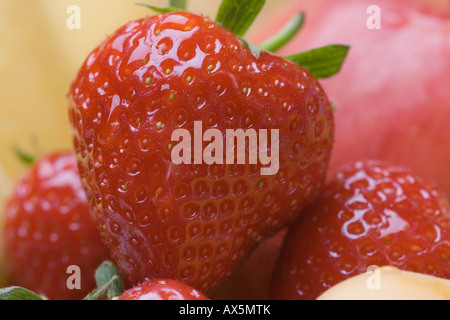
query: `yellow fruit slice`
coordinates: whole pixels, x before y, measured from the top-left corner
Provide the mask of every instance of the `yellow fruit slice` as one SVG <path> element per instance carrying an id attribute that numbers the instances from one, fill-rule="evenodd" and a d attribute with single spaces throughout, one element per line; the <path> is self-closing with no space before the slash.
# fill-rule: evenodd
<path id="1" fill-rule="evenodd" d="M 450 280 L 443 279 L 427 275 L 400 270 L 394 267 L 386 266 L 374 270 L 348 279 L 334 286 L 321 295 L 318 299 L 321 300 L 450 300 Z"/>

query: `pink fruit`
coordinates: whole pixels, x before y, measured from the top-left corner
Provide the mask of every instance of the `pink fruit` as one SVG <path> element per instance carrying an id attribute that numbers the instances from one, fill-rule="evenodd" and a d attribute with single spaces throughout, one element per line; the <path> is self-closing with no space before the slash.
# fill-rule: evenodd
<path id="1" fill-rule="evenodd" d="M 446 192 L 450 194 L 450 128 L 448 124 L 450 113 L 450 3 L 441 1 L 373 0 L 297 0 L 282 13 L 277 20 L 271 22 L 269 30 L 278 30 L 296 11 L 306 11 L 306 20 L 302 32 L 287 46 L 280 53 L 284 54 L 332 43 L 345 43 L 351 46 L 348 58 L 338 76 L 322 82 L 327 93 L 336 106 L 336 134 L 329 174 L 335 173 L 338 167 L 350 161 L 374 158 L 409 167 L 423 177 L 435 182 Z M 366 9 L 374 3 L 380 7 L 381 29 L 369 30 L 366 23 L 371 14 Z M 256 43 L 270 35 L 265 25 L 251 40 Z"/>

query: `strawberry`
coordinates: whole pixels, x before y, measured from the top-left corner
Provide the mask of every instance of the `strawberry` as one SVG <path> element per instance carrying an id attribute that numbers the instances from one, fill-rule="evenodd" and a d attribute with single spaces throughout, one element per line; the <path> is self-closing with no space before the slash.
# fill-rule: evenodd
<path id="1" fill-rule="evenodd" d="M 70 153 L 56 153 L 44 157 L 34 164 L 20 179 L 7 203 L 4 229 L 5 263 L 10 284 L 23 286 L 51 299 L 78 299 L 82 298 L 95 287 L 94 272 L 99 263 L 108 257 L 108 252 L 101 240 L 94 221 L 91 216 L 85 193 L 78 174 L 77 164 L 75 156 Z M 68 290 L 67 281 L 71 274 L 67 272 L 67 268 L 72 265 L 80 266 L 81 276 L 81 290 Z"/>
<path id="2" fill-rule="evenodd" d="M 120 296 L 112 299 L 115 300 L 209 300 L 207 297 L 195 289 L 185 284 L 175 280 L 167 279 L 163 280 L 156 280 L 148 281 L 140 285 L 138 285 L 126 291 Z"/>
<path id="3" fill-rule="evenodd" d="M 346 166 L 331 180 L 318 200 L 290 229 L 285 240 L 272 281 L 271 296 L 277 299 L 315 299 L 328 288 L 346 279 L 364 272 L 372 265 L 380 266 L 391 265 L 401 269 L 450 279 L 450 206 L 446 199 L 429 183 L 405 169 L 376 161 L 355 162 Z"/>
<path id="4" fill-rule="evenodd" d="M 233 270 L 255 245 L 296 218 L 303 207 L 315 199 L 323 185 L 333 138 L 333 116 L 328 99 L 312 72 L 294 63 L 300 56 L 293 56 L 288 60 L 257 49 L 234 34 L 243 35 L 248 25 L 244 19 L 226 14 L 231 5 L 234 13 L 249 9 L 245 1 L 230 1 L 224 0 L 217 16 L 221 26 L 207 18 L 187 12 L 172 12 L 133 21 L 120 28 L 91 53 L 82 66 L 69 91 L 70 120 L 82 180 L 105 241 L 112 252 L 113 258 L 130 284 L 137 284 L 149 279 L 177 279 L 207 293 L 228 277 Z M 268 175 L 261 175 L 262 163 L 228 164 L 216 149 L 219 161 L 207 164 L 204 160 L 196 164 L 173 162 L 173 152 L 179 145 L 171 138 L 177 129 L 184 129 L 192 138 L 197 136 L 195 129 L 199 122 L 204 130 L 213 129 L 224 136 L 228 130 L 278 130 L 280 141 L 268 147 L 272 155 L 279 154 L 278 168 Z M 251 8 L 244 16 L 252 15 L 260 10 Z M 249 145 L 245 145 L 244 152 L 249 159 Z M 189 149 L 183 153 L 185 158 L 192 154 Z"/>

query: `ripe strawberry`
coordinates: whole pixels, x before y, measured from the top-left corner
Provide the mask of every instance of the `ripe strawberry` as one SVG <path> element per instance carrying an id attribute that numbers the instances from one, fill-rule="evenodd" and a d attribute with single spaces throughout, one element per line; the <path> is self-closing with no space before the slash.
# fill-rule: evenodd
<path id="1" fill-rule="evenodd" d="M 115 261 L 131 284 L 140 283 L 146 279 L 171 278 L 181 281 L 207 292 L 224 280 L 257 243 L 293 220 L 302 208 L 315 198 L 322 187 L 332 144 L 333 130 L 333 116 L 328 99 L 315 78 L 305 69 L 289 61 L 266 52 L 257 53 L 231 32 L 204 17 L 189 13 L 179 12 L 163 14 L 130 22 L 118 30 L 90 54 L 72 85 L 69 95 L 71 121 L 82 180 L 91 200 L 92 208 Z M 175 129 L 187 129 L 193 137 L 194 121 L 201 121 L 204 129 L 217 128 L 225 137 L 226 129 L 279 129 L 279 172 L 275 175 L 261 176 L 261 164 L 184 164 L 176 165 L 171 161 L 172 134 Z"/>
<path id="2" fill-rule="evenodd" d="M 5 262 L 10 284 L 22 286 L 53 299 L 78 299 L 82 298 L 95 287 L 94 272 L 99 263 L 108 257 L 108 252 L 102 242 L 90 213 L 85 194 L 79 178 L 75 155 L 68 153 L 58 153 L 44 157 L 34 164 L 32 168 L 22 176 L 7 204 L 4 229 L 5 257 Z M 69 276 L 66 269 L 71 265 L 76 265 L 80 267 L 81 275 L 81 290 L 69 290 L 66 283 Z"/>
<path id="3" fill-rule="evenodd" d="M 165 279 L 167 280 L 156 280 L 148 281 L 140 285 L 134 287 L 126 291 L 120 296 L 112 300 L 209 300 L 207 297 L 195 289 L 185 284 L 175 280 Z"/>
<path id="4" fill-rule="evenodd" d="M 391 265 L 401 269 L 450 279 L 450 206 L 446 199 L 428 183 L 405 169 L 374 161 L 352 163 L 343 168 L 326 187 L 324 192 L 315 205 L 310 208 L 290 229 L 284 243 L 272 281 L 272 297 L 279 299 L 315 299 L 328 288 L 341 281 L 366 271 L 369 266 L 374 265 L 380 266 Z"/>
<path id="5" fill-rule="evenodd" d="M 269 29 L 265 23 L 251 40 L 257 43 L 293 15 L 300 10 L 305 10 L 306 21 L 300 35 L 279 52 L 286 54 L 337 41 L 350 44 L 352 48 L 341 72 L 335 77 L 321 82 L 331 101 L 336 103 L 335 121 L 336 125 L 335 144 L 330 164 L 329 174 L 334 175 L 343 164 L 364 159 L 377 159 L 408 167 L 424 178 L 437 183 L 439 187 L 450 196 L 450 127 L 447 122 L 450 117 L 450 77 L 448 72 L 450 65 L 450 2 L 437 0 L 295 0 L 272 21 Z M 367 13 L 367 9 L 374 4 L 380 8 L 381 29 L 368 29 L 366 22 L 373 13 Z"/>

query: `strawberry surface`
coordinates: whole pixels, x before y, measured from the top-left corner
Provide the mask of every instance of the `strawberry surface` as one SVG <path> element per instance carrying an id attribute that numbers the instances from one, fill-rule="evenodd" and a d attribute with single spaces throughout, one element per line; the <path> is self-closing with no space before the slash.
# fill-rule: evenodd
<path id="1" fill-rule="evenodd" d="M 52 299 L 81 299 L 91 290 L 95 287 L 94 273 L 99 263 L 108 258 L 108 250 L 103 244 L 95 223 L 91 216 L 85 193 L 80 180 L 75 156 L 70 153 L 56 153 L 44 157 L 34 164 L 32 168 L 23 175 L 15 188 L 11 197 L 7 203 L 4 230 L 5 252 L 5 264 L 10 284 L 24 287 Z M 68 290 L 67 279 L 72 275 L 66 271 L 71 264 L 80 267 L 81 277 L 81 289 Z"/>
<path id="2" fill-rule="evenodd" d="M 138 285 L 124 292 L 121 296 L 114 299 L 115 300 L 210 300 L 205 295 L 193 288 L 176 280 L 166 279 L 164 280 L 156 280 L 148 281 L 140 285 Z"/>
<path id="3" fill-rule="evenodd" d="M 450 279 L 450 207 L 447 199 L 426 181 L 402 168 L 376 161 L 352 163 L 343 168 L 326 187 L 324 192 L 318 200 L 290 229 L 285 240 L 272 281 L 271 297 L 278 299 L 315 299 L 328 288 L 343 280 L 364 272 L 372 265 L 379 266 L 391 265 L 401 269 Z"/>
<path id="4" fill-rule="evenodd" d="M 302 67 L 263 51 L 260 56 L 252 54 L 245 44 L 230 32 L 208 19 L 194 14 L 177 12 L 165 14 L 133 21 L 120 28 L 89 55 L 74 81 L 69 93 L 70 117 L 74 135 L 74 144 L 78 157 L 81 177 L 105 241 L 113 253 L 113 257 L 131 285 L 148 279 L 171 278 L 185 282 L 207 293 L 224 280 L 256 244 L 296 218 L 303 207 L 315 199 L 323 185 L 333 138 L 333 117 L 329 101 L 316 79 Z M 227 129 L 279 129 L 279 171 L 274 175 L 261 176 L 261 164 L 173 164 L 170 151 L 176 144 L 170 140 L 173 130 L 180 128 L 187 129 L 193 137 L 194 121 L 202 121 L 203 130 L 215 128 L 225 135 Z"/>

